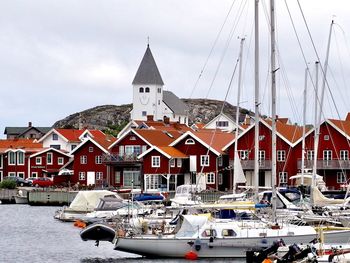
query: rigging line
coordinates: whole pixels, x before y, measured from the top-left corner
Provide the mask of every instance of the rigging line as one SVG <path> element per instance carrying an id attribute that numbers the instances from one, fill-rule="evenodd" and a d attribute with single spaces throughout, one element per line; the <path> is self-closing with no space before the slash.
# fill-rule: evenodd
<path id="1" fill-rule="evenodd" d="M 235 64 L 233 72 L 231 76 L 230 80 L 225 96 L 225 98 L 222 105 L 220 113 L 222 113 L 228 96 L 232 86 L 233 79 L 235 75 L 239 61 L 239 57 L 238 57 Z M 206 156 L 208 156 L 208 162 L 209 160 L 209 153 L 212 147 L 213 142 L 217 131 L 217 129 L 215 129 L 211 137 L 211 140 L 209 146 L 207 150 Z M 204 167 L 202 164 L 201 168 L 200 175 L 202 175 L 204 170 L 205 165 Z M 199 180 L 196 180 L 196 189 L 198 186 Z"/>
<path id="2" fill-rule="evenodd" d="M 303 18 L 303 20 L 307 29 L 308 34 L 310 38 L 313 48 L 318 60 L 320 61 L 318 53 L 311 35 L 311 33 L 307 23 L 306 20 L 305 16 L 300 4 L 299 0 L 297 0 L 299 8 Z M 323 69 L 321 62 L 320 65 L 321 71 L 324 77 L 324 81 L 329 92 L 335 108 L 338 115 L 340 119 L 340 116 L 339 111 L 336 103 L 335 102 L 334 97 L 329 85 L 327 78 L 326 79 L 324 68 Z M 322 109 L 321 114 L 325 119 L 325 116 L 323 110 Z M 334 20 L 332 20 L 332 24 L 334 24 Z M 332 30 L 334 31 L 333 27 Z M 320 102 L 319 103 L 320 105 Z"/>
<path id="3" fill-rule="evenodd" d="M 242 6 L 242 1 L 238 10 L 239 14 L 235 19 L 235 20 L 232 26 L 227 40 L 223 51 L 218 64 L 215 71 L 213 78 L 211 82 L 205 98 L 208 98 L 210 92 L 213 86 L 220 68 L 222 64 L 223 60 L 228 49 L 229 45 L 236 30 L 238 23 L 239 20 L 243 13 L 244 8 L 247 2 L 245 0 L 245 4 L 243 5 Z"/>
<path id="4" fill-rule="evenodd" d="M 236 1 L 237 0 L 234 0 L 231 5 L 228 12 L 220 29 L 213 43 L 210 51 L 207 57 L 203 66 L 192 90 L 190 96 L 191 99 L 192 97 L 194 92 L 198 85 L 199 81 L 201 78 L 204 71 L 205 70 L 209 60 L 219 39 L 220 36 L 227 21 L 229 16 Z"/>

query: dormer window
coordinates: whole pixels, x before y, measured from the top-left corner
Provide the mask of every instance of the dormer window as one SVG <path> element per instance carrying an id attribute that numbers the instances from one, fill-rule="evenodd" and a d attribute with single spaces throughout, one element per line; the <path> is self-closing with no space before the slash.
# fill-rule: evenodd
<path id="1" fill-rule="evenodd" d="M 148 87 L 146 87 L 145 90 L 146 93 L 149 93 L 150 92 L 150 88 Z"/>
<path id="2" fill-rule="evenodd" d="M 186 140 L 185 143 L 187 145 L 194 145 L 195 143 L 193 139 L 190 138 Z"/>
<path id="3" fill-rule="evenodd" d="M 135 141 L 136 139 L 136 137 L 135 136 L 131 136 L 130 139 L 130 140 Z"/>
<path id="4" fill-rule="evenodd" d="M 140 93 L 144 93 L 144 88 L 142 87 L 140 87 L 139 90 Z"/>

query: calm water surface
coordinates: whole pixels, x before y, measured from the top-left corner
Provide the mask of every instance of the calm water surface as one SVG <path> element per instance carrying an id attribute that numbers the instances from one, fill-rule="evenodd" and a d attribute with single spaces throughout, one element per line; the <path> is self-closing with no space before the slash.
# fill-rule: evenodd
<path id="1" fill-rule="evenodd" d="M 81 241 L 79 233 L 81 230 L 73 226 L 73 223 L 65 223 L 58 221 L 53 218 L 54 212 L 60 207 L 40 207 L 25 205 L 0 205 L 0 220 L 1 224 L 0 231 L 0 262 L 77 262 L 92 263 L 99 262 L 103 263 L 112 262 L 124 262 L 129 263 L 140 262 L 145 263 L 152 262 L 167 262 L 171 263 L 178 262 L 188 262 L 190 261 L 175 259 L 169 260 L 161 259 L 157 260 L 153 259 L 145 259 L 133 254 L 125 253 L 113 250 L 113 245 L 108 242 L 100 242 L 99 248 L 95 246 L 93 241 Z M 231 260 L 200 260 L 196 262 L 233 262 L 232 258 Z"/>

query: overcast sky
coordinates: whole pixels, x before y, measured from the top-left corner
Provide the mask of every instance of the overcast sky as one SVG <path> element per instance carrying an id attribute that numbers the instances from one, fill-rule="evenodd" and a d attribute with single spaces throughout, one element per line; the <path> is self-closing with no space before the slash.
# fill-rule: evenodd
<path id="1" fill-rule="evenodd" d="M 178 1 L 164 0 L 125 0 L 103 1 L 77 0 L 61 1 L 36 0 L 28 1 L 4 0 L 0 2 L 0 138 L 6 126 L 26 126 L 30 120 L 36 126 L 50 126 L 56 121 L 76 112 L 100 105 L 132 103 L 132 81 L 147 46 L 148 36 L 151 49 L 165 84 L 165 89 L 172 91 L 181 98 L 213 98 L 223 100 L 238 57 L 240 37 L 246 39 L 244 44 L 242 107 L 254 109 L 254 88 L 253 75 L 254 71 L 253 0 L 204 0 Z M 350 70 L 349 36 L 350 32 L 350 2 L 346 0 L 299 0 L 305 18 L 322 63 L 324 63 L 331 19 L 335 20 L 330 52 L 328 76 L 329 82 L 337 107 L 331 103 L 329 92 L 325 96 L 325 116 L 337 118 L 337 109 L 342 119 L 349 110 L 349 92 L 345 84 L 349 82 Z M 278 0 L 276 4 L 277 19 L 278 63 L 278 114 L 300 123 L 303 95 L 305 64 L 284 0 Z M 263 114 L 269 114 L 268 58 L 269 54 L 266 11 L 270 2 L 260 1 L 260 54 L 261 58 L 260 87 Z M 314 63 L 317 59 L 296 0 L 287 0 L 288 5 L 301 41 L 306 61 L 310 63 L 310 70 L 314 73 Z M 236 70 L 228 102 L 236 104 L 238 69 Z M 309 84 L 308 119 L 312 122 L 313 106 L 312 88 Z M 202 76 L 195 85 L 203 68 Z"/>

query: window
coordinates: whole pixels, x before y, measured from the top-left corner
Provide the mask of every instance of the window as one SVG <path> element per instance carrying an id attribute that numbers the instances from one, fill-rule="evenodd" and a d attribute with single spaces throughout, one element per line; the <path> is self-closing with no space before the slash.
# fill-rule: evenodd
<path id="1" fill-rule="evenodd" d="M 19 172 L 18 171 L 17 176 L 20 177 L 24 179 L 25 175 L 25 173 L 23 172 Z"/>
<path id="2" fill-rule="evenodd" d="M 136 137 L 134 136 L 130 136 L 130 140 L 129 138 L 130 141 L 135 141 L 136 139 Z"/>
<path id="3" fill-rule="evenodd" d="M 150 92 L 150 88 L 148 87 L 146 87 L 145 90 L 146 93 L 149 93 Z"/>
<path id="4" fill-rule="evenodd" d="M 221 185 L 223 184 L 223 174 L 222 173 L 218 173 L 218 184 Z"/>
<path id="5" fill-rule="evenodd" d="M 24 158 L 25 160 L 24 156 L 24 152 L 19 151 L 18 153 L 17 151 L 17 164 L 20 165 L 24 165 L 25 161 Z"/>
<path id="6" fill-rule="evenodd" d="M 259 150 L 259 160 L 265 160 L 265 151 L 263 150 Z"/>
<path id="7" fill-rule="evenodd" d="M 161 88 L 157 88 L 157 92 L 160 93 L 161 93 L 162 89 Z"/>
<path id="8" fill-rule="evenodd" d="M 202 166 L 209 166 L 209 155 L 201 155 L 200 157 L 201 163 L 200 161 L 201 165 Z"/>
<path id="9" fill-rule="evenodd" d="M 217 233 L 215 229 L 208 229 L 204 230 L 205 231 L 201 233 L 202 237 L 216 237 L 217 235 Z"/>
<path id="10" fill-rule="evenodd" d="M 195 144 L 194 140 L 190 138 L 189 140 L 188 138 L 185 142 L 186 145 L 194 145 Z"/>
<path id="11" fill-rule="evenodd" d="M 139 88 L 139 93 L 144 93 L 144 88 L 142 87 Z"/>
<path id="12" fill-rule="evenodd" d="M 233 237 L 237 236 L 236 232 L 232 229 L 223 229 L 222 232 L 222 236 L 225 237 Z"/>
<path id="13" fill-rule="evenodd" d="M 169 160 L 170 164 L 170 167 L 175 167 L 175 158 L 174 160 L 173 158 Z"/>
<path id="14" fill-rule="evenodd" d="M 63 165 L 64 163 L 64 158 L 62 157 L 58 157 L 58 165 Z"/>
<path id="15" fill-rule="evenodd" d="M 89 152 L 93 152 L 94 150 L 94 148 L 93 147 L 89 147 Z"/>
<path id="16" fill-rule="evenodd" d="M 8 176 L 12 177 L 16 176 L 16 173 L 14 172 L 8 172 Z"/>
<path id="17" fill-rule="evenodd" d="M 248 159 L 249 151 L 247 150 L 240 150 L 238 151 L 240 159 L 243 160 L 247 160 Z"/>
<path id="18" fill-rule="evenodd" d="M 58 135 L 54 133 L 52 135 L 52 140 L 57 141 L 58 139 Z"/>
<path id="19" fill-rule="evenodd" d="M 221 155 L 220 157 L 218 157 L 217 161 L 218 159 L 218 166 L 222 166 L 223 164 L 223 159 Z"/>
<path id="20" fill-rule="evenodd" d="M 135 170 L 131 168 L 127 168 L 129 169 L 124 169 L 123 174 L 123 185 L 127 187 L 131 187 L 133 185 L 134 187 L 138 187 L 141 186 L 140 176 L 140 172 L 139 170 Z"/>
<path id="21" fill-rule="evenodd" d="M 121 175 L 120 171 L 115 171 L 115 182 L 116 184 L 120 184 L 121 182 Z"/>
<path id="22" fill-rule="evenodd" d="M 71 151 L 75 149 L 76 147 L 76 145 L 71 145 Z"/>
<path id="23" fill-rule="evenodd" d="M 346 183 L 347 180 L 346 175 L 344 172 L 337 172 L 337 183 Z"/>
<path id="24" fill-rule="evenodd" d="M 8 152 L 8 164 L 11 165 L 15 165 L 16 163 L 16 153 L 14 152 L 10 152 L 12 151 Z"/>
<path id="25" fill-rule="evenodd" d="M 147 116 L 147 111 L 142 111 L 142 116 Z"/>
<path id="26" fill-rule="evenodd" d="M 61 146 L 62 145 L 50 145 L 50 149 L 51 148 L 55 149 L 60 150 Z"/>
<path id="27" fill-rule="evenodd" d="M 332 151 L 330 150 L 324 150 L 323 153 L 323 160 L 332 160 Z"/>
<path id="28" fill-rule="evenodd" d="M 95 157 L 95 163 L 98 164 L 102 164 L 102 157 L 103 156 L 99 155 Z"/>
<path id="29" fill-rule="evenodd" d="M 279 172 L 279 183 L 282 184 L 286 184 L 288 181 L 288 173 L 286 172 Z"/>
<path id="30" fill-rule="evenodd" d="M 179 158 L 177 160 L 177 167 L 182 167 L 182 160 L 183 159 Z"/>
<path id="31" fill-rule="evenodd" d="M 324 135 L 324 140 L 327 141 L 329 140 L 329 135 Z"/>
<path id="32" fill-rule="evenodd" d="M 261 141 L 265 139 L 265 135 L 259 135 L 258 139 L 260 140 L 258 141 Z"/>
<path id="33" fill-rule="evenodd" d="M 206 175 L 207 181 L 206 179 L 207 183 L 208 184 L 214 184 L 215 182 L 215 173 L 207 173 Z"/>
<path id="34" fill-rule="evenodd" d="M 152 175 L 148 176 L 146 181 L 147 185 L 147 188 L 150 189 L 159 189 L 160 185 L 159 179 L 158 175 Z"/>
<path id="35" fill-rule="evenodd" d="M 53 157 L 52 159 L 53 155 L 52 153 L 47 153 L 47 164 L 53 164 Z"/>
<path id="36" fill-rule="evenodd" d="M 96 172 L 96 180 L 102 180 L 103 178 L 103 172 Z"/>
<path id="37" fill-rule="evenodd" d="M 229 122 L 227 121 L 217 121 L 216 123 L 216 127 L 228 127 L 229 126 Z"/>
<path id="38" fill-rule="evenodd" d="M 40 157 L 36 157 L 35 161 L 36 165 L 41 165 L 42 163 L 42 158 Z"/>
<path id="39" fill-rule="evenodd" d="M 79 180 L 85 180 L 85 172 L 79 172 Z"/>
<path id="40" fill-rule="evenodd" d="M 82 155 L 81 157 L 80 155 L 80 164 L 87 164 L 87 156 L 86 155 Z"/>
<path id="41" fill-rule="evenodd" d="M 38 178 L 38 172 L 32 172 L 31 175 L 31 177 Z"/>
<path id="42" fill-rule="evenodd" d="M 308 150 L 307 153 L 307 160 L 314 160 L 314 151 L 312 150 Z"/>
<path id="43" fill-rule="evenodd" d="M 340 150 L 340 159 L 343 160 L 349 160 L 349 154 L 348 150 Z"/>
<path id="44" fill-rule="evenodd" d="M 141 149 L 142 153 L 146 151 L 147 149 L 147 145 L 142 145 L 142 151 Z"/>
<path id="45" fill-rule="evenodd" d="M 119 146 L 119 156 L 123 156 L 124 154 L 124 146 L 120 145 L 122 146 Z"/>
<path id="46" fill-rule="evenodd" d="M 286 152 L 283 150 L 278 150 L 277 153 L 277 161 L 282 162 L 286 160 Z"/>
<path id="47" fill-rule="evenodd" d="M 153 156 L 151 157 L 152 161 L 152 167 L 160 167 L 160 156 Z"/>

